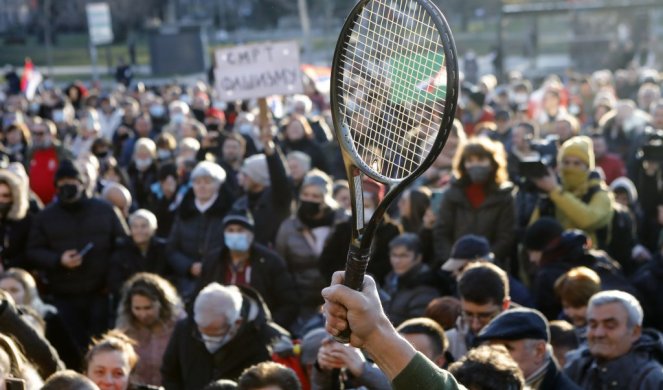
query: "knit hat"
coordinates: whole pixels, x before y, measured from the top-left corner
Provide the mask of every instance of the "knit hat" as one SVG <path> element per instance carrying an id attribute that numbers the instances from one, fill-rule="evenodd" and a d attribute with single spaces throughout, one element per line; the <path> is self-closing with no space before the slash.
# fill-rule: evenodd
<path id="1" fill-rule="evenodd" d="M 244 174 L 249 177 L 256 182 L 264 186 L 270 186 L 270 178 L 265 154 L 256 154 L 244 160 L 243 166 L 240 171 Z"/>
<path id="2" fill-rule="evenodd" d="M 492 260 L 492 254 L 490 250 L 490 245 L 487 239 L 481 236 L 470 234 L 463 236 L 454 243 L 450 257 L 442 266 L 442 270 L 453 272 L 458 270 L 470 261 L 480 259 Z"/>
<path id="3" fill-rule="evenodd" d="M 542 217 L 529 226 L 525 232 L 524 243 L 525 247 L 530 250 L 542 250 L 548 246 L 552 241 L 560 237 L 563 232 L 563 227 L 557 220 L 551 217 Z"/>
<path id="4" fill-rule="evenodd" d="M 548 323 L 544 316 L 537 310 L 526 308 L 515 308 L 503 312 L 496 317 L 479 332 L 478 339 L 479 342 L 490 340 L 512 340 L 533 339 L 550 341 L 550 332 Z"/>
<path id="5" fill-rule="evenodd" d="M 223 220 L 223 224 L 224 228 L 231 224 L 238 224 L 243 226 L 249 230 L 254 231 L 254 220 L 252 215 L 249 210 L 241 208 L 242 209 L 236 209 L 234 208 L 227 214 Z"/>
<path id="6" fill-rule="evenodd" d="M 74 161 L 70 160 L 63 160 L 60 164 L 55 174 L 55 178 L 54 178 L 56 185 L 59 180 L 66 178 L 72 178 L 77 180 L 82 183 L 84 182 L 82 173 L 79 168 Z"/>
<path id="7" fill-rule="evenodd" d="M 316 363 L 318 351 L 323 341 L 331 335 L 323 328 L 316 328 L 306 333 L 303 338 L 301 344 L 301 355 L 300 359 L 302 364 L 312 364 Z"/>
<path id="8" fill-rule="evenodd" d="M 333 183 L 331 179 L 327 174 L 322 171 L 318 169 L 313 169 L 307 173 L 304 177 L 302 184 L 302 188 L 308 186 L 316 186 L 320 188 L 325 197 L 331 196 L 332 192 Z"/>
<path id="9" fill-rule="evenodd" d="M 558 158 L 560 163 L 565 156 L 573 156 L 580 159 L 588 166 L 590 170 L 594 169 L 594 156 L 592 140 L 586 136 L 574 136 L 566 141 L 561 147 Z"/>
<path id="10" fill-rule="evenodd" d="M 225 182 L 226 178 L 226 173 L 224 169 L 219 165 L 210 161 L 203 161 L 198 163 L 191 173 L 190 177 L 191 181 L 192 181 L 199 177 L 211 177 L 215 181 L 221 184 Z"/>

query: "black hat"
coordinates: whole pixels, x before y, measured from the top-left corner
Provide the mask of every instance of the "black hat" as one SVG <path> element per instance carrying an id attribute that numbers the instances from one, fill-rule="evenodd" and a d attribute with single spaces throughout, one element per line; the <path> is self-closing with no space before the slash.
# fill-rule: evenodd
<path id="1" fill-rule="evenodd" d="M 526 308 L 515 308 L 503 312 L 496 317 L 480 331 L 477 338 L 479 342 L 490 340 L 511 340 L 534 339 L 550 341 L 550 332 L 548 323 L 545 317 L 537 310 Z"/>
<path id="2" fill-rule="evenodd" d="M 56 184 L 61 179 L 68 178 L 72 178 L 77 180 L 83 184 L 83 177 L 81 172 L 77 165 L 71 160 L 63 160 L 60 164 L 55 174 L 54 180 Z"/>
<path id="3" fill-rule="evenodd" d="M 223 220 L 223 225 L 225 229 L 229 224 L 239 224 L 252 231 L 254 230 L 254 220 L 249 210 L 243 209 L 232 209 L 225 217 Z"/>
<path id="4" fill-rule="evenodd" d="M 442 268 L 443 270 L 452 272 L 459 269 L 469 261 L 479 259 L 492 260 L 492 255 L 489 242 L 485 237 L 471 234 L 468 234 L 458 239 L 453 245 L 449 259 L 443 264 Z"/>
<path id="5" fill-rule="evenodd" d="M 483 106 L 485 102 L 486 96 L 483 92 L 482 92 L 478 90 L 471 92 L 469 95 L 469 99 L 474 102 L 479 106 Z"/>
<path id="6" fill-rule="evenodd" d="M 552 241 L 560 237 L 564 230 L 562 226 L 556 219 L 549 217 L 542 217 L 528 227 L 525 233 L 524 242 L 525 247 L 530 250 L 542 250 L 548 246 Z"/>

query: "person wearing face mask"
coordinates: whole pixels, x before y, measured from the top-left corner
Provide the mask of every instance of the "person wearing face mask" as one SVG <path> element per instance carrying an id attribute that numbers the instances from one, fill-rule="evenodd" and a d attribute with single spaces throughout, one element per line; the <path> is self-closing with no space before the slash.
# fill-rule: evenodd
<path id="1" fill-rule="evenodd" d="M 24 267 L 25 253 L 32 217 L 29 211 L 27 188 L 21 183 L 20 178 L 13 173 L 6 169 L 0 169 L 0 268 L 7 269 L 11 267 Z"/>
<path id="2" fill-rule="evenodd" d="M 43 277 L 44 291 L 52 296 L 52 302 L 58 309 L 80 348 L 85 349 L 92 335 L 101 334 L 108 326 L 108 296 L 106 292 L 106 277 L 109 269 L 110 259 L 119 244 L 128 238 L 128 232 L 122 218 L 110 204 L 100 199 L 87 197 L 84 190 L 82 173 L 72 160 L 65 160 L 60 165 L 55 176 L 58 200 L 47 207 L 34 217 L 28 241 L 27 257 L 31 259 L 31 264 Z"/>
<path id="3" fill-rule="evenodd" d="M 203 259 L 202 275 L 199 281 L 199 289 L 214 281 L 226 285 L 244 285 L 252 287 L 263 297 L 276 323 L 286 328 L 290 327 L 297 315 L 299 301 L 293 280 L 284 260 L 274 251 L 254 241 L 254 221 L 250 211 L 242 209 L 234 209 L 223 219 L 225 247 L 218 253 L 211 253 Z"/>
<path id="4" fill-rule="evenodd" d="M 348 216 L 344 209 L 340 208 L 332 198 L 332 180 L 323 172 L 317 169 L 313 169 L 304 178 L 299 195 L 299 203 L 296 213 L 281 224 L 276 237 L 276 250 L 284 259 L 292 271 L 297 289 L 302 301 L 299 319 L 304 323 L 314 314 L 322 303 L 320 292 L 326 282 L 320 270 L 319 259 L 327 240 L 331 236 L 337 225 L 347 220 Z"/>
<path id="5" fill-rule="evenodd" d="M 179 100 L 175 100 L 169 104 L 169 114 L 170 122 L 163 127 L 162 132 L 172 134 L 178 141 L 182 136 L 183 126 L 190 117 L 190 108 L 188 104 L 183 101 Z"/>
<path id="6" fill-rule="evenodd" d="M 613 213 L 612 199 L 603 180 L 598 172 L 594 171 L 595 163 L 592 141 L 588 136 L 576 136 L 566 141 L 562 146 L 558 154 L 558 171 L 561 183 L 551 168 L 546 176 L 533 180 L 536 185 L 547 197 L 541 199 L 531 218 L 530 222 L 535 222 L 540 216 L 550 216 L 559 221 L 564 229 L 580 229 L 589 237 L 594 248 L 603 247 L 609 239 L 607 230 L 612 219 Z"/>
<path id="7" fill-rule="evenodd" d="M 448 260 L 454 242 L 464 235 L 473 234 L 487 237 L 496 259 L 496 264 L 505 266 L 511 253 L 515 230 L 514 187 L 508 180 L 505 152 L 501 143 L 482 137 L 471 139 L 460 148 L 454 159 L 454 176 L 443 196 L 438 215 L 433 229 L 434 251 L 435 255 L 434 263 L 441 264 Z"/>
<path id="8" fill-rule="evenodd" d="M 236 380 L 246 368 L 258 363 L 271 360 L 269 347 L 271 340 L 289 337 L 288 333 L 273 322 L 268 310 L 258 295 L 249 287 L 225 286 L 213 282 L 201 290 L 194 303 L 192 315 L 178 322 L 164 354 L 162 368 L 163 386 L 167 389 L 201 389 L 211 382 L 220 379 Z"/>
<path id="9" fill-rule="evenodd" d="M 135 204 L 139 207 L 146 207 L 150 193 L 150 186 L 157 181 L 158 175 L 158 167 L 156 163 L 156 144 L 150 138 L 141 138 L 136 141 L 134 148 L 133 157 L 127 169 L 131 189 L 135 199 Z"/>

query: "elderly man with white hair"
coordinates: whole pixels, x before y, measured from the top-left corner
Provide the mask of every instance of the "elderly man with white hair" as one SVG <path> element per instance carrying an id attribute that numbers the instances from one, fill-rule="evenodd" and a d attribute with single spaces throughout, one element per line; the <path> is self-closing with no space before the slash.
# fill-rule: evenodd
<path id="1" fill-rule="evenodd" d="M 271 322 L 268 312 L 249 290 L 241 290 L 235 286 L 223 286 L 215 282 L 202 289 L 197 297 L 193 306 L 193 316 L 179 321 L 176 326 L 165 353 L 161 370 L 163 377 L 163 384 L 166 389 L 200 389 L 210 382 L 221 379 L 236 380 L 244 369 L 261 362 L 270 360 L 270 352 L 268 347 L 272 341 L 288 335 L 287 333 Z"/>
<path id="2" fill-rule="evenodd" d="M 118 293 L 125 281 L 137 272 L 150 272 L 168 278 L 171 272 L 166 260 L 166 241 L 155 236 L 157 228 L 157 218 L 150 210 L 140 209 L 132 213 L 129 217 L 130 240 L 126 240 L 111 257 L 111 263 L 108 274 L 108 287 L 112 293 Z"/>
<path id="3" fill-rule="evenodd" d="M 202 270 L 202 259 L 211 253 L 219 252 L 223 246 L 223 219 L 233 204 L 232 197 L 223 185 L 226 179 L 226 172 L 217 164 L 206 160 L 197 164 L 190 176 L 192 188 L 184 197 L 179 207 L 168 241 L 168 261 L 177 276 L 177 286 L 180 293 L 185 297 L 192 293 Z"/>
<path id="4" fill-rule="evenodd" d="M 585 389 L 636 389 L 643 390 L 663 388 L 663 367 L 660 362 L 663 357 L 663 337 L 656 330 L 642 329 L 643 311 L 637 299 L 630 294 L 615 290 L 609 290 L 595 294 L 589 301 L 587 310 L 588 328 L 588 346 L 580 350 L 575 359 L 568 362 L 565 372 L 572 380 Z"/>

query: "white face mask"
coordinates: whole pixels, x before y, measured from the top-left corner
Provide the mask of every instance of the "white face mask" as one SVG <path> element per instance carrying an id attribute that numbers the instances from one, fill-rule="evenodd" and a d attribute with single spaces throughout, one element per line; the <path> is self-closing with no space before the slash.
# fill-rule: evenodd
<path id="1" fill-rule="evenodd" d="M 143 171 L 147 169 L 152 163 L 152 158 L 148 158 L 144 159 L 134 159 L 136 167 L 138 170 Z"/>
<path id="2" fill-rule="evenodd" d="M 209 336 L 201 333 L 202 340 L 205 345 L 206 349 L 211 353 L 215 353 L 217 351 L 230 341 L 234 336 L 234 326 L 230 331 L 223 336 Z"/>

